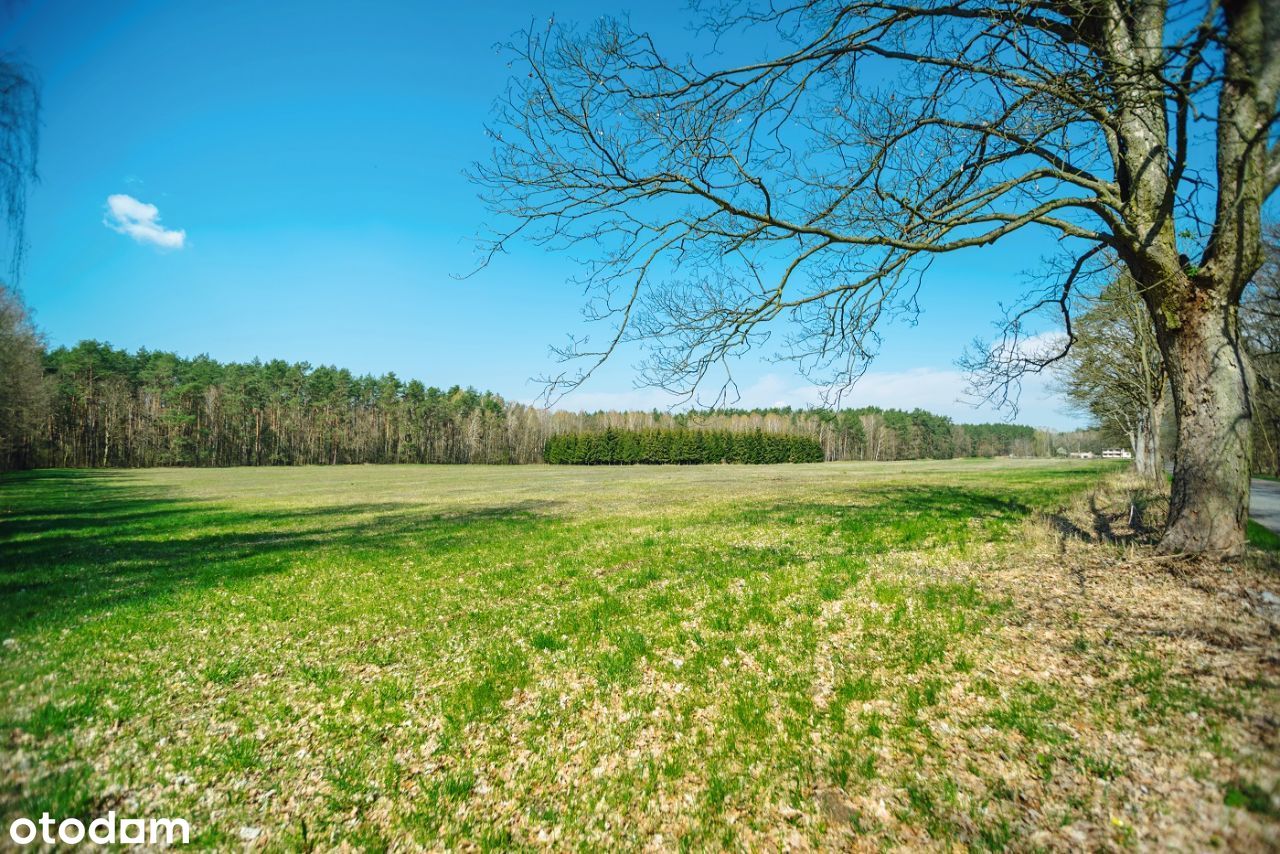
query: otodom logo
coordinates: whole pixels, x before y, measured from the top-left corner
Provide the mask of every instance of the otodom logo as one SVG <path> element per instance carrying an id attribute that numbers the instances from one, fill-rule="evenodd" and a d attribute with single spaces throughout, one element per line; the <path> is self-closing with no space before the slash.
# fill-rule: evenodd
<path id="1" fill-rule="evenodd" d="M 39 842 L 46 845 L 61 844 L 74 845 L 86 842 L 102 845 L 168 845 L 189 843 L 189 825 L 185 819 L 156 818 L 152 819 L 127 818 L 117 819 L 116 811 L 109 811 L 106 816 L 94 819 L 87 824 L 78 819 L 68 818 L 59 822 L 46 812 L 37 820 L 23 817 L 13 820 L 9 828 L 9 839 L 18 845 L 24 846 Z"/>

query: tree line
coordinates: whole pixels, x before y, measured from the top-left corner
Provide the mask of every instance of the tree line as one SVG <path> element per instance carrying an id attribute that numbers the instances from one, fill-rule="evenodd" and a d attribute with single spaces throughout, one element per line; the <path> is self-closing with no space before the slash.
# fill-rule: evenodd
<path id="1" fill-rule="evenodd" d="M 392 373 L 377 377 L 335 368 L 280 360 L 222 363 L 205 356 L 183 358 L 171 353 L 141 350 L 133 354 L 93 340 L 69 348 L 59 347 L 43 357 L 50 398 L 45 417 L 16 445 L 17 463 L 40 466 L 93 467 L 280 465 L 358 463 L 500 463 L 517 461 L 518 445 L 511 440 L 507 404 L 497 395 L 457 387 L 441 389 L 413 380 L 404 383 Z"/>
<path id="2" fill-rule="evenodd" d="M 766 433 L 759 429 L 748 431 L 681 429 L 622 430 L 608 429 L 602 432 L 571 432 L 550 437 L 544 446 L 544 462 L 552 464 L 605 465 L 666 464 L 704 464 L 725 463 L 758 464 L 821 462 L 826 458 L 822 445 L 815 438 L 789 433 Z"/>
<path id="3" fill-rule="evenodd" d="M 790 408 L 722 409 L 709 412 L 660 413 L 656 412 L 555 413 L 555 431 L 600 432 L 604 430 L 671 429 L 726 430 L 736 433 L 760 430 L 766 433 L 796 434 L 817 440 L 827 460 L 864 460 L 883 461 L 983 456 L 1048 456 L 1054 453 L 1055 434 L 1016 424 L 957 424 L 947 417 L 916 409 L 909 411 L 868 406 L 839 410 Z"/>
<path id="4" fill-rule="evenodd" d="M 674 431 L 684 437 L 709 433 L 796 437 L 817 447 L 825 460 L 895 460 L 999 455 L 1048 456 L 1068 445 L 1071 451 L 1098 444 L 1096 434 L 1054 434 L 1012 424 L 964 424 L 918 409 L 729 409 L 706 413 L 651 411 L 555 412 L 505 400 L 497 394 L 458 387 L 440 388 L 394 375 L 358 375 L 343 369 L 277 360 L 223 363 L 204 355 L 191 358 L 145 349 L 133 353 L 95 340 L 47 351 L 14 292 L 0 287 L 0 464 L 3 468 L 279 465 L 358 463 L 536 463 L 545 460 L 549 438 L 565 435 L 633 431 Z"/>

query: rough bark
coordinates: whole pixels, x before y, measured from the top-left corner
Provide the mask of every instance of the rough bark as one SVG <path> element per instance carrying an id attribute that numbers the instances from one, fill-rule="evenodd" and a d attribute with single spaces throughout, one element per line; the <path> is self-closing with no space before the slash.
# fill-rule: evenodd
<path id="1" fill-rule="evenodd" d="M 1178 445 L 1166 532 L 1159 546 L 1165 553 L 1194 553 L 1233 557 L 1244 553 L 1249 494 L 1251 441 L 1251 414 L 1248 389 L 1249 363 L 1239 337 L 1235 305 L 1211 306 L 1161 334 L 1161 343 L 1170 378 L 1177 426 Z"/>

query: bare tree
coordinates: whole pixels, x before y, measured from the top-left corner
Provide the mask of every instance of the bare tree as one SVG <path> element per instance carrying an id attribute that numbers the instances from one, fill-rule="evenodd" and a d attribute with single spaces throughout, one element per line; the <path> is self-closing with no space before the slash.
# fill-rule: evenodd
<path id="1" fill-rule="evenodd" d="M 39 118 L 39 95 L 32 73 L 20 63 L 0 56 L 0 206 L 8 229 L 9 257 L 9 273 L 12 281 L 17 281 L 25 252 L 25 224 L 27 190 L 36 179 Z"/>
<path id="2" fill-rule="evenodd" d="M 1165 410 L 1167 380 L 1153 325 L 1133 280 L 1122 274 L 1102 290 L 1093 306 L 1078 317 L 1073 324 L 1074 343 L 1066 357 L 1058 363 L 1063 388 L 1069 400 L 1104 426 L 1126 434 L 1133 450 L 1136 469 L 1140 475 L 1153 480 L 1161 476 L 1160 429 Z"/>
<path id="3" fill-rule="evenodd" d="M 1139 285 L 1170 374 L 1180 440 L 1164 550 L 1235 555 L 1243 550 L 1248 498 L 1249 371 L 1236 320 L 1241 291 L 1261 262 L 1260 206 L 1280 181 L 1276 114 L 1280 80 L 1280 4 L 1275 0 L 869 0 L 847 3 L 799 1 L 706 8 L 701 33 L 718 45 L 769 44 L 766 56 L 705 68 L 693 59 L 673 59 L 625 21 L 604 19 L 585 31 L 539 23 L 509 46 L 518 69 L 490 127 L 495 152 L 472 172 L 493 210 L 515 220 L 486 246 L 497 253 L 516 235 L 550 246 L 586 246 L 587 314 L 610 328 L 602 344 L 572 341 L 562 354 L 586 358 L 583 369 L 550 378 L 553 390 L 579 382 L 622 344 L 637 341 L 647 354 L 640 376 L 649 383 L 689 393 L 736 355 L 767 341 L 772 320 L 790 321 L 774 353 L 797 360 L 805 374 L 839 389 L 858 376 L 876 350 L 876 322 L 914 308 L 918 283 L 937 254 L 993 244 L 1026 229 L 1055 233 L 1067 260 L 1045 299 L 1067 312 L 1080 273 L 1105 250 L 1116 254 Z M 1030 360 L 1033 370 L 1061 354 Z"/>

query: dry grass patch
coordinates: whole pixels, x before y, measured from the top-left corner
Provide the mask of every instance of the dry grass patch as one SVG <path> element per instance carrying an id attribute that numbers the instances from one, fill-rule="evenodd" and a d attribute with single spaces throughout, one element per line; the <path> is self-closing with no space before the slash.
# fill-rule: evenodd
<path id="1" fill-rule="evenodd" d="M 1030 521 L 1023 539 L 1026 551 L 997 563 L 987 582 L 1013 599 L 1018 617 L 1005 626 L 990 666 L 1003 686 L 1025 684 L 1054 697 L 1056 718 L 1070 746 L 1037 757 L 1044 773 L 1036 775 L 1025 761 L 1018 779 L 1022 816 L 1041 816 L 1030 838 L 1053 849 L 1128 843 L 1179 849 L 1269 850 L 1280 844 L 1276 795 L 1280 790 L 1280 656 L 1278 652 L 1280 567 L 1274 555 L 1254 551 L 1246 561 L 1231 564 L 1160 557 L 1150 548 L 1168 501 L 1160 489 L 1127 475 L 1112 477 L 1064 507 Z M 989 764 L 997 752 L 981 742 L 973 746 L 977 764 Z M 1051 827 L 1055 813 L 1063 817 L 1062 827 Z"/>

